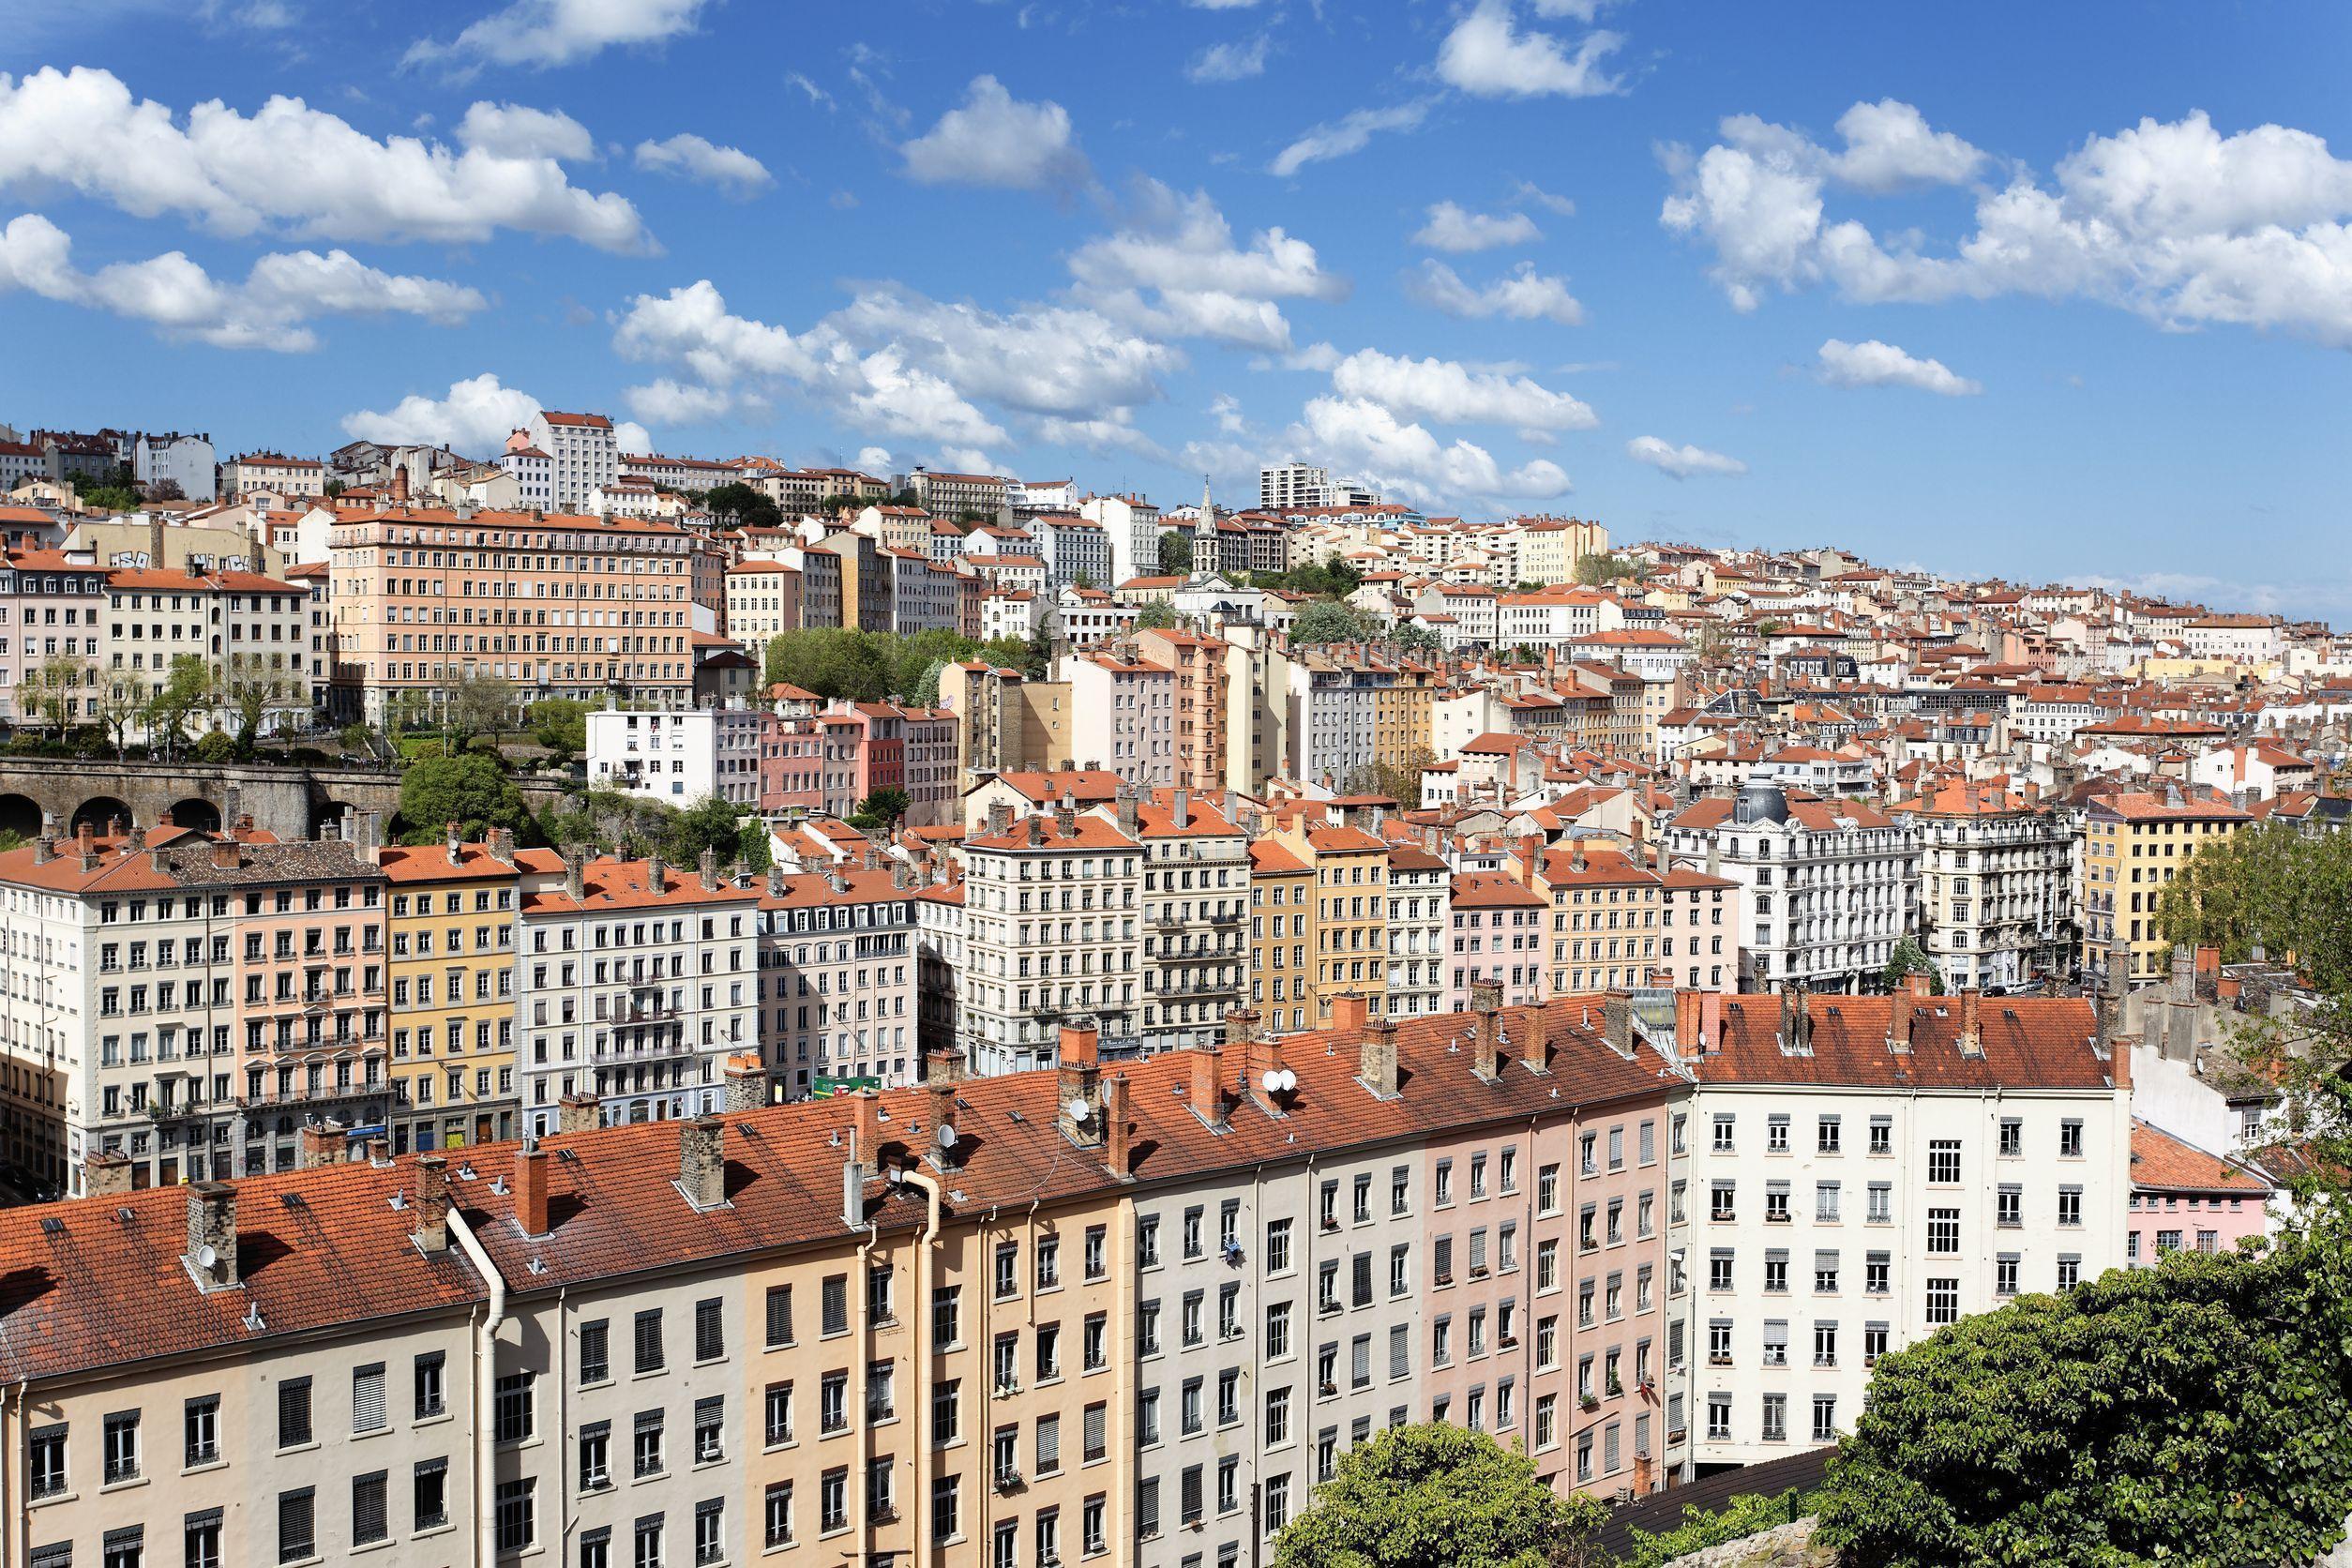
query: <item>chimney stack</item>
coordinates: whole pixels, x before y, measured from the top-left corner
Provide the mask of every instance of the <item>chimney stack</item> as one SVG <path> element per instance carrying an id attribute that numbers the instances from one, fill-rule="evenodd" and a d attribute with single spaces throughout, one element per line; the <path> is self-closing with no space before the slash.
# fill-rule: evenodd
<path id="1" fill-rule="evenodd" d="M 548 1157 L 534 1138 L 527 1138 L 518 1147 L 514 1174 L 514 1206 L 517 1224 L 525 1235 L 535 1237 L 546 1235 L 550 1229 L 547 1184 Z"/>
<path id="2" fill-rule="evenodd" d="M 646 881 L 649 891 L 656 895 L 666 893 L 667 880 L 667 868 L 664 858 L 656 850 L 650 856 L 647 863 Z"/>
<path id="3" fill-rule="evenodd" d="M 445 1155 L 430 1153 L 420 1156 L 416 1163 L 416 1225 L 412 1236 L 422 1252 L 430 1256 L 445 1252 L 449 1243 L 448 1217 L 452 1204 Z"/>
<path id="4" fill-rule="evenodd" d="M 987 828 L 989 836 L 1000 837 L 1009 833 L 1012 825 L 1013 810 L 1009 803 L 1000 801 L 991 805 L 988 809 Z"/>
<path id="5" fill-rule="evenodd" d="M 578 1093 L 563 1096 L 558 1105 L 558 1133 L 566 1135 L 595 1130 L 601 1124 L 599 1097 L 592 1093 Z"/>
<path id="6" fill-rule="evenodd" d="M 1295 1074 L 1285 1066 L 1282 1044 L 1278 1038 L 1254 1035 L 1248 1043 L 1246 1088 L 1249 1093 L 1270 1116 L 1278 1117 L 1285 1115 L 1289 1097 L 1296 1083 Z"/>
<path id="7" fill-rule="evenodd" d="M 587 852 L 584 847 L 575 846 L 572 851 L 563 855 L 565 872 L 565 890 L 567 897 L 577 902 L 584 898 L 584 861 Z"/>
<path id="8" fill-rule="evenodd" d="M 1614 988 L 1605 994 L 1603 1011 L 1604 1034 L 1610 1048 L 1628 1060 L 1632 1060 L 1636 1053 L 1635 1022 L 1631 992 Z"/>
<path id="9" fill-rule="evenodd" d="M 1470 988 L 1473 1017 L 1471 1029 L 1474 1049 L 1473 1072 L 1480 1078 L 1492 1083 L 1500 1077 L 1502 987 L 1498 981 L 1473 980 Z"/>
<path id="10" fill-rule="evenodd" d="M 346 1152 L 346 1140 L 341 1123 L 329 1121 L 306 1123 L 297 1132 L 297 1168 L 306 1169 L 339 1163 Z"/>
<path id="11" fill-rule="evenodd" d="M 1888 1032 L 1888 1048 L 1892 1054 L 1907 1054 L 1910 1049 L 1921 1003 L 1921 993 L 1907 983 L 1916 976 L 1907 975 L 1892 995 Z"/>
<path id="12" fill-rule="evenodd" d="M 445 856 L 448 864 L 453 867 L 462 865 L 462 844 L 460 825 L 457 821 L 449 821 L 445 823 Z"/>
<path id="13" fill-rule="evenodd" d="M 718 1115 L 703 1114 L 686 1121 L 681 1128 L 678 1188 L 697 1213 L 726 1206 L 724 1144 L 725 1123 Z"/>
<path id="14" fill-rule="evenodd" d="M 188 1185 L 187 1253 L 184 1259 L 204 1291 L 235 1289 L 240 1286 L 236 1189 L 226 1182 L 196 1181 Z"/>
<path id="15" fill-rule="evenodd" d="M 115 1151 L 102 1151 L 90 1153 L 84 1160 L 84 1195 L 94 1198 L 113 1198 L 126 1196 L 132 1191 L 131 1163 L 127 1155 Z"/>
<path id="16" fill-rule="evenodd" d="M 713 849 L 706 847 L 700 853 L 698 865 L 699 882 L 704 892 L 715 892 L 718 890 L 720 882 L 716 867 L 716 853 Z"/>
<path id="17" fill-rule="evenodd" d="M 1217 1047 L 1195 1048 L 1191 1054 L 1191 1075 L 1189 1100 L 1194 1112 L 1211 1130 L 1221 1131 L 1227 1126 L 1226 1086 L 1223 1075 L 1223 1053 Z"/>
<path id="18" fill-rule="evenodd" d="M 508 828 L 491 828 L 488 836 L 490 852 L 492 857 L 502 865 L 511 867 L 515 865 L 514 831 Z"/>
<path id="19" fill-rule="evenodd" d="M 1132 1176 L 1132 1128 L 1129 1080 L 1125 1073 L 1115 1073 L 1106 1084 L 1103 1116 L 1106 1123 L 1107 1168 L 1115 1179 L 1125 1181 Z"/>
<path id="20" fill-rule="evenodd" d="M 1100 1085 L 1099 1034 L 1092 1026 L 1063 1025 L 1059 1032 L 1056 1081 L 1057 1121 L 1064 1135 L 1080 1147 L 1096 1147 L 1102 1140 L 1103 1113 Z"/>
<path id="21" fill-rule="evenodd" d="M 1383 1015 L 1368 1019 L 1361 1028 L 1359 1079 L 1378 1099 L 1388 1100 L 1398 1097 L 1400 1091 L 1398 1056 L 1394 1022 Z"/>
<path id="22" fill-rule="evenodd" d="M 1349 994 L 1334 998 L 1331 1004 L 1331 1028 L 1345 1032 L 1361 1032 L 1365 1026 L 1370 1012 L 1368 999 L 1359 994 Z M 1228 1013 L 1227 1042 L 1231 1045 L 1237 1040 L 1233 1028 L 1234 1014 Z M 1253 1012 L 1249 1016 L 1254 1029 L 1257 1015 Z M 1246 1032 L 1238 1038 L 1246 1040 Z"/>
<path id="23" fill-rule="evenodd" d="M 729 1056 L 724 1066 L 724 1108 L 731 1113 L 755 1109 L 767 1104 L 769 1096 L 768 1077 L 763 1059 L 756 1052 L 738 1052 Z"/>
<path id="24" fill-rule="evenodd" d="M 1957 1043 L 1960 1053 L 1964 1057 L 1980 1058 L 1983 1055 L 1980 1021 L 1981 991 L 1972 986 L 1960 992 L 1961 1011 L 1960 1030 Z"/>
<path id="25" fill-rule="evenodd" d="M 1549 1034 L 1548 1004 L 1538 1003 L 1523 1009 L 1520 1021 L 1520 1059 L 1531 1069 L 1547 1074 L 1551 1071 L 1555 1056 L 1555 1048 Z"/>
<path id="26" fill-rule="evenodd" d="M 878 1093 L 873 1089 L 864 1089 L 852 1096 L 854 1117 L 852 1153 L 853 1161 L 870 1176 L 879 1171 L 883 1121 Z"/>
<path id="27" fill-rule="evenodd" d="M 933 1166 L 943 1169 L 954 1163 L 957 1134 L 954 1125 L 957 1093 L 957 1082 L 935 1069 L 925 1080 L 928 1123 L 931 1130 L 931 1146 L 927 1154 Z M 943 1053 L 933 1053 L 934 1062 Z"/>
<path id="28" fill-rule="evenodd" d="M 1810 1022 L 1808 999 L 1804 991 L 1795 986 L 1786 986 L 1780 993 L 1780 1046 L 1784 1054 L 1801 1054 L 1810 1050 Z"/>

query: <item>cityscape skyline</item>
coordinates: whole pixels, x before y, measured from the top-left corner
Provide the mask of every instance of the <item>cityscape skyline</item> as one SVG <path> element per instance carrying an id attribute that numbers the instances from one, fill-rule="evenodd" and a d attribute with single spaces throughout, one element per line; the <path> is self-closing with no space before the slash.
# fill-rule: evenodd
<path id="1" fill-rule="evenodd" d="M 357 435 L 439 438 L 485 458 L 537 406 L 608 409 L 661 452 L 991 469 L 1191 499 L 1201 475 L 1245 501 L 1259 462 L 1325 462 L 1434 512 L 1602 516 L 1619 535 L 1786 547 L 1832 540 L 1894 565 L 2137 589 L 2240 609 L 2344 619 L 2352 590 L 2320 557 L 2333 519 L 2328 459 L 2352 324 L 2340 238 L 2352 189 L 2320 47 L 2280 60 L 2219 23 L 2141 28 L 2115 7 L 2036 18 L 2028 49 L 2007 29 L 1870 17 L 1824 48 L 1728 9 L 1667 20 L 1636 6 L 1482 5 L 1363 16 L 1266 5 L 1127 13 L 997 8 L 924 12 L 912 45 L 883 19 L 775 18 L 747 8 L 666 1 L 582 12 L 530 5 L 316 13 L 290 5 L 212 7 L 191 21 L 121 4 L 42 21 L 0 53 L 0 279 L 20 366 L 104 362 L 125 373 L 0 382 L 0 420 L 212 428 L 226 451 L 285 445 L 313 456 Z M 693 85 L 762 56 L 738 97 Z M 771 262 L 780 227 L 813 264 Z M 2219 559 L 2216 535 L 2269 541 Z M 1171 112 L 1136 112 L 1155 85 Z"/>

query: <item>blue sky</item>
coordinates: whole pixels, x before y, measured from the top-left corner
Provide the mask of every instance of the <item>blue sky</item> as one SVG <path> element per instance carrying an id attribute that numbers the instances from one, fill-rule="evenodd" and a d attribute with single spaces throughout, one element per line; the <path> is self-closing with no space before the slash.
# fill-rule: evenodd
<path id="1" fill-rule="evenodd" d="M 1250 498 L 1259 459 L 1318 460 L 1444 513 L 1576 512 L 1635 536 L 1782 545 L 1838 541 L 1884 561 L 2030 580 L 2111 580 L 2242 606 L 2352 619 L 2343 537 L 2352 362 L 2352 144 L 2342 84 L 2352 24 L 2342 7 L 1773 7 L 1516 0 L 1414 4 L 786 6 L 741 0 L 521 0 L 395 6 L 365 0 L 98 1 L 14 18 L 0 54 L 0 423 L 209 428 L 222 446 L 324 451 L 354 435 L 444 439 L 480 452 L 534 400 L 636 420 L 664 452 L 998 468 L 1189 500 L 1211 471 L 1221 497 Z"/>

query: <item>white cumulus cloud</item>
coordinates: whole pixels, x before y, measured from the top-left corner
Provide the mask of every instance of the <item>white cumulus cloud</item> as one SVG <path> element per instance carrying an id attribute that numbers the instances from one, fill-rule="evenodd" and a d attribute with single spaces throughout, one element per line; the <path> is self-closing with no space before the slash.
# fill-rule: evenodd
<path id="1" fill-rule="evenodd" d="M 1843 387 L 1902 386 L 1945 396 L 1974 396 L 1983 392 L 1982 383 L 1957 375 L 1937 359 L 1916 357 L 1897 346 L 1875 339 L 1855 343 L 1831 338 L 1818 350 L 1818 377 L 1827 384 Z"/>
<path id="2" fill-rule="evenodd" d="M 1384 405 L 1363 399 L 1318 396 L 1304 406 L 1300 422 L 1287 433 L 1283 448 L 1365 477 L 1382 489 L 1429 505 L 1451 504 L 1466 496 L 1488 500 L 1540 500 L 1566 494 L 1572 488 L 1567 475 L 1554 462 L 1542 459 L 1506 469 L 1487 448 L 1463 439 L 1443 444 L 1423 425 L 1400 419 Z"/>
<path id="3" fill-rule="evenodd" d="M 1537 273 L 1532 263 L 1522 263 L 1513 273 L 1484 285 L 1470 285 L 1448 264 L 1431 257 L 1404 279 L 1407 294 L 1446 315 L 1461 319 L 1547 320 L 1561 325 L 1580 325 L 1585 318 L 1581 303 L 1570 293 L 1566 278 Z"/>
<path id="4" fill-rule="evenodd" d="M 48 67 L 17 80 L 0 73 L 0 189 L 61 185 L 140 217 L 179 215 L 222 234 L 242 235 L 273 229 L 339 240 L 472 243 L 504 229 L 572 237 L 611 251 L 643 250 L 651 245 L 634 205 L 615 193 L 596 194 L 573 186 L 555 157 L 505 155 L 484 145 L 452 146 L 406 135 L 377 139 L 294 97 L 273 97 L 249 117 L 216 99 L 195 105 L 182 123 L 159 101 L 135 100 L 124 83 L 107 70 L 78 67 L 65 72 Z"/>
<path id="5" fill-rule="evenodd" d="M 180 250 L 83 273 L 71 263 L 69 236 L 42 215 L 23 213 L 0 229 L 0 294 L 15 289 L 148 324 L 168 339 L 201 341 L 217 347 L 303 352 L 318 346 L 310 322 L 324 316 L 408 315 L 445 325 L 459 323 L 488 303 L 476 290 L 440 279 L 388 274 L 366 265 L 342 249 L 274 253 L 258 258 L 242 282 L 219 281 Z"/>
<path id="6" fill-rule="evenodd" d="M 1157 181 L 1143 180 L 1120 228 L 1083 244 L 1068 261 L 1077 294 L 1083 302 L 1144 332 L 1163 337 L 1200 337 L 1275 353 L 1290 347 L 1289 326 L 1277 302 L 1297 299 L 1334 301 L 1347 297 L 1349 283 L 1321 267 L 1313 246 L 1275 226 L 1257 233 L 1246 246 L 1237 245 L 1230 225 L 1204 191 L 1184 196 Z"/>
<path id="7" fill-rule="evenodd" d="M 1518 30 L 1510 0 L 1481 0 L 1458 21 L 1440 45 L 1436 66 L 1440 80 L 1474 96 L 1515 98 L 1544 96 L 1591 97 L 1621 92 L 1622 81 L 1603 71 L 1601 63 L 1623 43 L 1620 35 L 1602 29 L 1586 34 L 1573 50 L 1557 35 L 1536 30 Z"/>
<path id="8" fill-rule="evenodd" d="M 1411 237 L 1411 243 L 1428 249 L 1461 254 L 1528 243 L 1542 237 L 1537 226 L 1525 213 L 1489 214 L 1470 212 L 1452 201 L 1441 201 L 1426 208 L 1426 222 Z"/>
<path id="9" fill-rule="evenodd" d="M 1027 189 L 1069 187 L 1088 177 L 1087 162 L 1078 148 L 1068 113 L 1057 103 L 1018 101 L 990 74 L 972 78 L 962 104 L 944 113 L 931 129 L 901 145 L 905 174 L 922 184 L 957 184 Z"/>
<path id="10" fill-rule="evenodd" d="M 1747 473 L 1747 465 L 1739 460 L 1692 445 L 1676 445 L 1655 436 L 1640 436 L 1627 443 L 1627 455 L 1679 480 L 1695 475 L 1739 475 Z"/>
<path id="11" fill-rule="evenodd" d="M 1222 42 L 1206 47 L 1193 57 L 1186 67 L 1186 78 L 1197 83 L 1228 83 L 1258 77 L 1264 73 L 1270 43 L 1269 35 L 1260 34 L 1245 41 Z"/>
<path id="12" fill-rule="evenodd" d="M 1459 363 L 1433 358 L 1412 359 L 1364 349 L 1341 360 L 1333 371 L 1333 389 L 1342 397 L 1379 402 L 1404 419 L 1446 424 L 1493 424 L 1543 432 L 1589 429 L 1599 423 L 1591 407 L 1571 395 L 1545 389 L 1530 378 L 1474 370 Z"/>
<path id="13" fill-rule="evenodd" d="M 565 113 L 510 103 L 481 101 L 472 104 L 454 133 L 460 143 L 505 158 L 548 158 L 566 161 L 585 161 L 596 156 L 595 139 L 585 127 Z"/>
<path id="14" fill-rule="evenodd" d="M 543 68 L 578 63 L 612 47 L 654 44 L 692 30 L 706 0 L 518 0 L 469 24 L 447 43 L 421 38 L 406 52 L 405 65 L 445 67 L 452 74 L 471 75 L 486 65 L 519 66 Z"/>
<path id="15" fill-rule="evenodd" d="M 542 406 L 537 399 L 520 389 L 505 386 L 495 373 L 486 372 L 452 384 L 443 399 L 411 393 L 388 410 L 354 412 L 341 419 L 342 430 L 353 438 L 392 445 L 412 444 L 443 445 L 464 453 L 485 455 L 498 452 L 512 430 L 526 428 Z"/>
<path id="16" fill-rule="evenodd" d="M 757 158 L 736 147 L 717 145 L 699 135 L 682 132 L 661 141 L 643 140 L 635 148 L 634 160 L 639 169 L 672 173 L 715 187 L 738 199 L 747 199 L 772 187 L 775 181 L 766 167 Z"/>
<path id="17" fill-rule="evenodd" d="M 1288 178 L 1308 164 L 1338 158 L 1364 149 L 1377 132 L 1415 130 L 1424 123 L 1431 106 L 1427 100 L 1417 100 L 1391 107 L 1352 111 L 1339 119 L 1312 127 L 1283 148 L 1271 162 L 1268 173 Z"/>

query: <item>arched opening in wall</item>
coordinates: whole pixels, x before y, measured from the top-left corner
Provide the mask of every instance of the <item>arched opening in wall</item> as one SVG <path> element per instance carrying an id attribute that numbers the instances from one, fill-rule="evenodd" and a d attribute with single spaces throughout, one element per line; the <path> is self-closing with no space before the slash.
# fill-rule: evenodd
<path id="1" fill-rule="evenodd" d="M 38 836 L 40 828 L 42 813 L 38 803 L 23 794 L 0 794 L 0 836 L 12 835 L 28 840 Z"/>
<path id="2" fill-rule="evenodd" d="M 353 808 L 341 802 L 327 800 L 315 803 L 311 812 L 310 836 L 314 838 L 341 837 L 345 813 Z"/>
<path id="3" fill-rule="evenodd" d="M 83 824 L 87 823 L 95 834 L 106 834 L 111 822 L 119 820 L 127 824 L 133 819 L 130 809 L 123 801 L 111 796 L 99 795 L 84 801 L 75 811 L 67 825 L 68 833 L 77 835 Z"/>
<path id="4" fill-rule="evenodd" d="M 221 824 L 220 809 L 202 797 L 189 797 L 173 803 L 170 808 L 173 823 L 178 827 L 204 832 L 218 831 Z"/>

